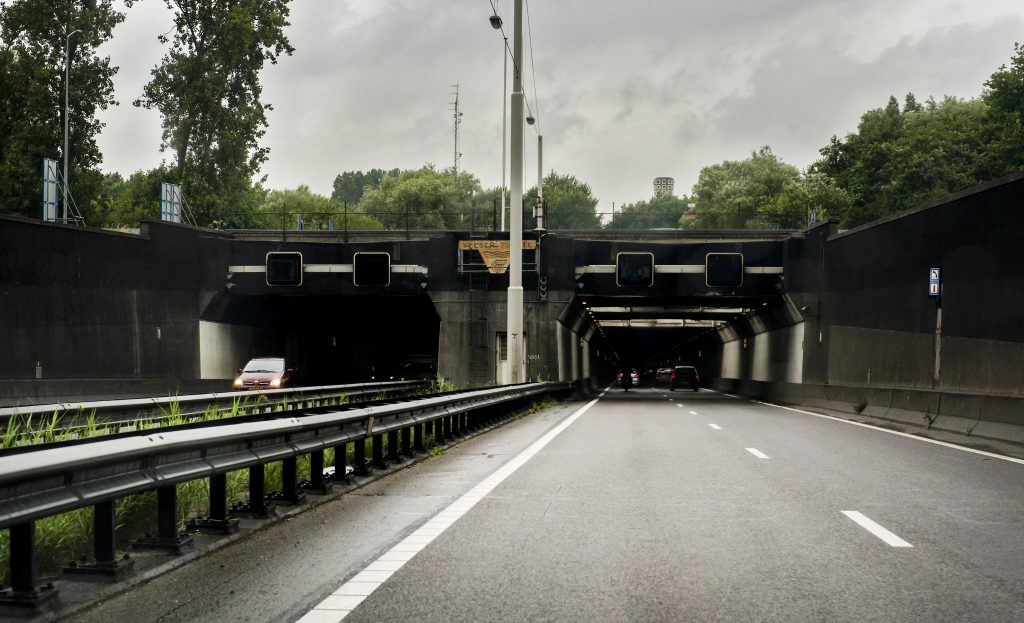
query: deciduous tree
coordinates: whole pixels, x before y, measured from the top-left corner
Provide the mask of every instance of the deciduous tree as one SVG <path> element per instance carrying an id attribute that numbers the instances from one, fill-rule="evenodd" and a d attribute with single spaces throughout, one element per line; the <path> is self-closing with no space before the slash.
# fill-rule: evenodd
<path id="1" fill-rule="evenodd" d="M 252 220 L 259 197 L 253 190 L 253 180 L 268 157 L 269 149 L 259 143 L 267 128 L 266 112 L 271 106 L 263 102 L 259 73 L 267 62 L 274 64 L 282 54 L 291 54 L 293 50 L 285 34 L 290 0 L 231 0 L 223 3 L 198 0 L 164 0 L 174 14 L 174 35 L 159 37 L 171 47 L 156 68 L 136 105 L 161 112 L 163 131 L 162 148 L 172 151 L 176 178 L 183 185 L 185 198 L 201 224 L 248 225 Z"/>
<path id="2" fill-rule="evenodd" d="M 111 0 L 15 0 L 0 6 L 0 164 L 0 211 L 34 217 L 40 215 L 41 191 L 40 175 L 42 158 L 63 159 L 63 141 L 66 43 L 70 32 L 69 135 L 70 150 L 69 169 L 72 194 L 80 211 L 90 220 L 89 209 L 99 188 L 100 178 L 97 167 L 103 158 L 95 140 L 103 125 L 97 118 L 97 112 L 115 104 L 112 79 L 118 69 L 96 50 L 111 38 L 113 28 L 125 18 Z"/>

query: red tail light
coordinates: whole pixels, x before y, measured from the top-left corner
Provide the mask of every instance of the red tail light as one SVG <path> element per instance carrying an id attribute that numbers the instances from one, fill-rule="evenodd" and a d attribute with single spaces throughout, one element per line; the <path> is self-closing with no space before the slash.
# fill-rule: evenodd
<path id="1" fill-rule="evenodd" d="M 671 377 L 671 380 L 676 380 L 676 375 L 673 373 Z"/>

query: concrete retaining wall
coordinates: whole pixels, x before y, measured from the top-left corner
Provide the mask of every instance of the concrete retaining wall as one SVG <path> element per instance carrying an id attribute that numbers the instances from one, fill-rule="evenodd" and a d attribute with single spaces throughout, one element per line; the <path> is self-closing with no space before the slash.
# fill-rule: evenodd
<path id="1" fill-rule="evenodd" d="M 813 384 L 779 383 L 737 379 L 717 379 L 711 384 L 715 389 L 777 403 L 818 407 L 852 414 L 856 413 L 925 428 L 954 432 L 985 438 L 1024 443 L 1024 408 L 1019 398 L 1012 397 L 906 389 Z"/>

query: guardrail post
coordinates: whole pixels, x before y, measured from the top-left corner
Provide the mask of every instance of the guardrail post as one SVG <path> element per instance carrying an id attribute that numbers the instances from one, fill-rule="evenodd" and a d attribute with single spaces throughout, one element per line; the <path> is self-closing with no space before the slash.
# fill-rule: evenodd
<path id="1" fill-rule="evenodd" d="M 324 478 L 324 450 L 317 450 L 310 453 L 310 477 L 308 485 L 303 487 L 304 489 L 317 492 L 319 494 L 325 494 L 331 489 L 331 483 Z"/>
<path id="2" fill-rule="evenodd" d="M 10 526 L 9 533 L 10 543 L 9 550 L 10 580 L 11 586 L 9 590 L 0 591 L 0 607 L 10 613 L 21 612 L 32 613 L 40 604 L 57 595 L 57 590 L 51 582 L 37 589 L 37 570 L 34 564 L 34 548 L 35 526 L 34 522 Z"/>
<path id="3" fill-rule="evenodd" d="M 357 475 L 364 476 L 369 474 L 369 469 L 366 463 L 366 455 L 365 451 L 366 439 L 364 438 L 354 442 L 354 456 L 353 460 L 354 466 L 354 473 Z"/>
<path id="4" fill-rule="evenodd" d="M 237 531 L 239 523 L 237 518 L 229 516 L 227 504 L 227 473 L 211 475 L 209 479 L 209 513 L 207 518 L 195 518 L 188 525 L 189 530 L 196 530 L 208 533 L 227 534 Z"/>
<path id="5" fill-rule="evenodd" d="M 304 499 L 304 494 L 299 491 L 297 479 L 297 456 L 293 456 L 282 459 L 282 490 L 279 495 L 275 496 L 275 500 L 290 504 L 300 504 Z"/>
<path id="6" fill-rule="evenodd" d="M 342 443 L 334 448 L 334 474 L 332 480 L 336 482 L 348 482 L 347 469 L 347 443 Z"/>
<path id="7" fill-rule="evenodd" d="M 384 459 L 383 452 L 383 435 L 379 433 L 372 435 L 372 458 L 373 466 L 379 468 L 386 468 L 387 465 Z"/>
<path id="8" fill-rule="evenodd" d="M 445 417 L 440 417 L 434 420 L 433 419 L 434 435 L 434 442 L 439 445 L 445 443 L 444 422 Z"/>
<path id="9" fill-rule="evenodd" d="M 62 570 L 65 575 L 82 576 L 89 578 L 100 578 L 112 581 L 119 580 L 131 570 L 135 562 L 126 556 L 122 561 L 118 562 L 116 558 L 115 531 L 115 502 L 111 500 L 94 505 L 93 528 L 93 550 L 94 562 L 90 564 L 84 554 L 79 561 L 73 561 Z"/>
<path id="10" fill-rule="evenodd" d="M 180 554 L 185 546 L 191 545 L 193 538 L 184 534 L 180 536 L 177 529 L 177 498 L 176 485 L 168 485 L 157 488 L 158 524 L 158 532 L 156 536 L 148 536 L 136 542 L 132 547 L 139 549 L 154 549 L 165 550 L 175 553 Z"/>
<path id="11" fill-rule="evenodd" d="M 415 432 L 414 447 L 415 452 L 426 452 L 425 439 L 425 424 L 421 422 L 417 424 L 413 427 Z"/>
<path id="12" fill-rule="evenodd" d="M 401 432 L 402 440 L 401 446 L 402 454 L 407 457 L 411 458 L 415 456 L 412 449 L 412 439 L 414 426 L 408 426 L 410 427 L 403 428 Z"/>
<path id="13" fill-rule="evenodd" d="M 399 435 L 399 431 L 396 429 L 388 432 L 388 439 L 387 443 L 388 447 L 388 460 L 396 463 L 401 460 L 399 453 L 400 449 Z"/>
<path id="14" fill-rule="evenodd" d="M 249 498 L 247 507 L 244 511 L 257 515 L 265 516 L 267 513 L 267 507 L 265 499 L 265 477 L 263 464 L 258 464 L 249 467 Z"/>

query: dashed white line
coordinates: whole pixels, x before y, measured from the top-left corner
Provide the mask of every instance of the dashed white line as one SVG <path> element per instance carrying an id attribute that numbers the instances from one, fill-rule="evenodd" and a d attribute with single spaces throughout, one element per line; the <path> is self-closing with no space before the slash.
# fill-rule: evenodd
<path id="1" fill-rule="evenodd" d="M 603 397 L 606 392 L 601 392 L 598 397 L 585 405 L 442 511 L 412 534 L 357 574 L 299 619 L 298 623 L 339 623 L 377 588 L 489 493 L 542 449 Z"/>
<path id="2" fill-rule="evenodd" d="M 711 423 L 707 425 L 714 430 L 722 430 L 722 428 L 720 426 L 716 424 Z"/>
<path id="3" fill-rule="evenodd" d="M 864 515 L 858 511 L 851 511 L 845 510 L 841 512 L 862 527 L 892 547 L 914 547 L 909 543 Z"/>
<path id="4" fill-rule="evenodd" d="M 697 412 L 693 410 L 689 410 L 689 413 L 692 415 L 698 415 L 698 413 Z"/>
<path id="5" fill-rule="evenodd" d="M 769 457 L 762 452 L 755 448 L 746 448 L 747 451 L 756 457 L 760 459 L 768 459 Z"/>

